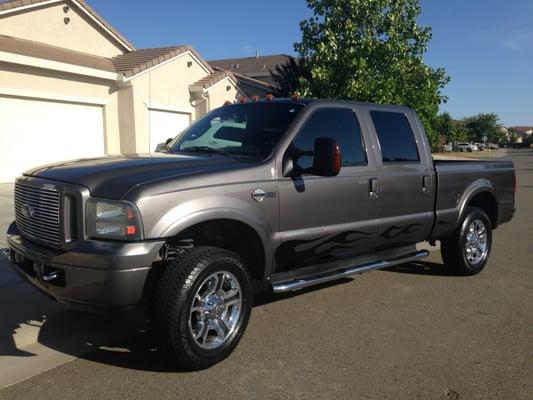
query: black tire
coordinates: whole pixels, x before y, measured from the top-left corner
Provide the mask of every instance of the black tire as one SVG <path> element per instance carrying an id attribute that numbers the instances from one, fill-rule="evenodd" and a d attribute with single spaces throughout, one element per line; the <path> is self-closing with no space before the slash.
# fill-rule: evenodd
<path id="1" fill-rule="evenodd" d="M 474 275 L 479 273 L 485 266 L 489 257 L 492 244 L 492 231 L 490 219 L 484 211 L 475 207 L 468 207 L 465 212 L 462 221 L 452 236 L 441 241 L 441 253 L 445 265 L 460 275 Z M 486 244 L 485 249 L 481 254 L 480 261 L 470 260 L 466 250 L 468 243 L 468 236 L 470 228 L 475 221 L 481 221 L 485 227 L 486 239 Z"/>
<path id="2" fill-rule="evenodd" d="M 207 368 L 221 361 L 230 355 L 240 340 L 247 326 L 250 317 L 253 297 L 250 274 L 243 260 L 233 252 L 215 247 L 199 246 L 186 251 L 167 266 L 161 276 L 152 306 L 152 330 L 158 339 L 162 350 L 166 356 L 179 367 L 186 370 L 197 370 Z M 215 275 L 223 281 L 227 275 L 235 278 L 240 286 L 241 301 L 237 309 L 241 311 L 234 320 L 235 326 L 227 332 L 226 339 L 217 347 L 212 349 L 202 348 L 202 344 L 197 342 L 190 327 L 191 310 L 197 299 L 197 293 L 206 283 L 208 278 Z M 223 270 L 229 275 L 222 274 Z"/>

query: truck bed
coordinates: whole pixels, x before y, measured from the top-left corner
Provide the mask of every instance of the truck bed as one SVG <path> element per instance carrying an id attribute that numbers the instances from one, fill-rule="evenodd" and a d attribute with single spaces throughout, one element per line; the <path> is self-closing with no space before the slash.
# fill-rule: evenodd
<path id="1" fill-rule="evenodd" d="M 514 166 L 511 161 L 503 160 L 433 160 L 435 170 L 437 178 L 437 189 L 435 202 L 436 218 L 433 237 L 445 236 L 455 229 L 455 225 L 466 205 L 464 199 L 471 198 L 475 193 L 477 187 L 490 187 L 492 191 L 492 199 L 486 199 L 482 201 L 493 201 L 496 213 L 493 217 L 493 223 L 494 227 L 511 219 L 514 211 Z"/>

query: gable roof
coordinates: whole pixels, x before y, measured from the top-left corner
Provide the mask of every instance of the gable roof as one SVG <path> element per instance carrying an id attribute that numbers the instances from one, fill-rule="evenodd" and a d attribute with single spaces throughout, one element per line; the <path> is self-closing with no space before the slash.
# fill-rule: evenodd
<path id="1" fill-rule="evenodd" d="M 191 85 L 192 86 L 202 87 L 203 89 L 207 89 L 212 86 L 221 81 L 227 77 L 232 78 L 235 82 L 235 79 L 232 73 L 227 71 L 218 71 L 211 73 L 198 81 Z"/>
<path id="2" fill-rule="evenodd" d="M 130 51 L 136 49 L 131 42 L 130 42 L 83 0 L 65 0 L 67 1 L 75 5 L 87 14 L 100 25 L 118 42 L 126 49 Z M 58 3 L 64 1 L 64 0 L 0 0 L 0 14 L 13 11 L 13 12 L 22 9 L 37 7 L 44 3 L 48 4 L 53 3 Z"/>
<path id="3" fill-rule="evenodd" d="M 131 77 L 171 59 L 186 52 L 190 52 L 210 74 L 213 72 L 212 68 L 205 61 L 195 49 L 188 45 L 180 45 L 175 46 L 156 48 L 149 48 L 136 50 L 128 53 L 119 55 L 112 58 L 112 61 L 116 71 L 123 74 L 127 78 Z"/>
<path id="4" fill-rule="evenodd" d="M 31 57 L 33 57 L 75 65 L 111 72 L 115 72 L 114 66 L 111 59 L 103 57 L 76 51 L 23 39 L 0 35 L 0 51 Z"/>
<path id="5" fill-rule="evenodd" d="M 207 62 L 212 66 L 250 76 L 265 76 L 270 75 L 270 71 L 275 69 L 279 65 L 284 63 L 291 57 L 285 54 L 276 54 L 274 55 L 270 55 L 253 57 L 212 60 Z"/>
<path id="6" fill-rule="evenodd" d="M 0 52 L 4 52 L 80 66 L 111 72 L 121 73 L 125 78 L 129 78 L 171 59 L 186 52 L 190 52 L 207 71 L 210 80 L 221 79 L 232 74 L 225 72 L 215 72 L 191 46 L 187 45 L 158 48 L 141 49 L 117 56 L 112 59 L 33 41 L 0 34 Z M 224 75 L 219 78 L 219 74 Z"/>
<path id="7" fill-rule="evenodd" d="M 516 126 L 512 127 L 507 128 L 521 135 L 527 135 L 525 136 L 532 134 L 533 130 L 533 126 Z"/>

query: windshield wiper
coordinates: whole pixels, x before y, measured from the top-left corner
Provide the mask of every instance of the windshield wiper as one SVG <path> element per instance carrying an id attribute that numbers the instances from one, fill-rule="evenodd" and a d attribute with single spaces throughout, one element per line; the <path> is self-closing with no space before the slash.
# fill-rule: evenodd
<path id="1" fill-rule="evenodd" d="M 226 151 L 221 149 L 214 148 L 207 146 L 195 146 L 191 147 L 188 147 L 180 150 L 180 151 L 199 152 L 212 153 L 222 155 L 228 157 L 233 157 L 233 155 Z"/>

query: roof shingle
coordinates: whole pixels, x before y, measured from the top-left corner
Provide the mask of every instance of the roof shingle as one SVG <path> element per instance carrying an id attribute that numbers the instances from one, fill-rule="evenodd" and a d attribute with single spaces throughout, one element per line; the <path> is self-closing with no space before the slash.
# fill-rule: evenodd
<path id="1" fill-rule="evenodd" d="M 227 77 L 233 78 L 233 74 L 227 71 L 217 71 L 208 75 L 194 83 L 192 86 L 200 86 L 206 89 L 214 85 Z"/>
<path id="2" fill-rule="evenodd" d="M 127 78 L 135 75 L 154 66 L 162 63 L 170 59 L 188 51 L 194 54 L 207 69 L 211 72 L 214 72 L 210 67 L 192 47 L 188 45 L 181 45 L 177 46 L 141 49 L 114 57 L 112 59 L 113 64 L 117 72 L 121 73 Z"/>
<path id="3" fill-rule="evenodd" d="M 111 59 L 103 57 L 65 49 L 60 47 L 53 46 L 32 41 L 3 35 L 0 35 L 0 51 L 12 53 L 25 56 L 33 57 L 75 65 L 102 70 L 110 72 L 116 72 Z"/>
<path id="4" fill-rule="evenodd" d="M 269 75 L 270 71 L 275 69 L 279 65 L 285 63 L 289 58 L 289 56 L 284 54 L 278 54 L 274 55 L 270 55 L 254 57 L 238 58 L 229 59 L 211 60 L 207 62 L 212 66 L 250 76 L 259 75 Z"/>

